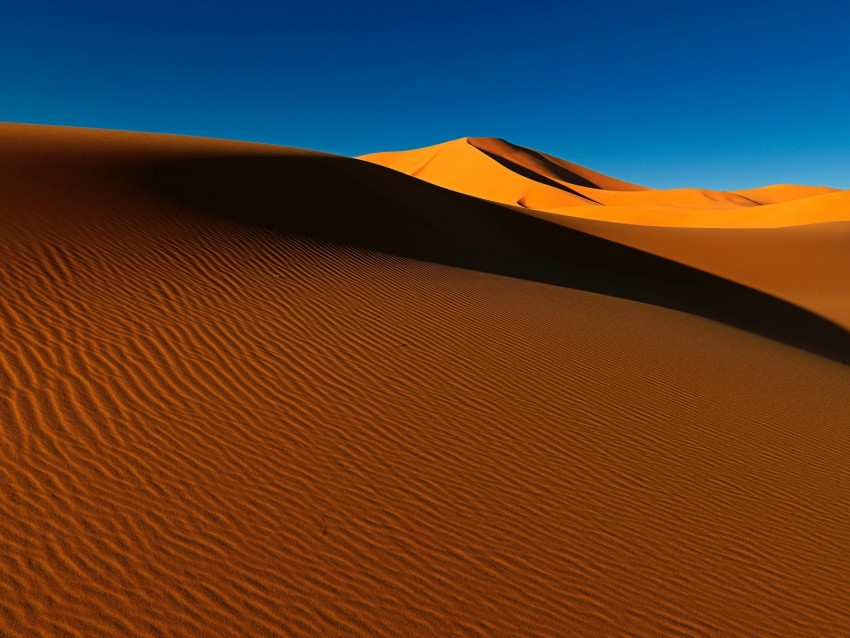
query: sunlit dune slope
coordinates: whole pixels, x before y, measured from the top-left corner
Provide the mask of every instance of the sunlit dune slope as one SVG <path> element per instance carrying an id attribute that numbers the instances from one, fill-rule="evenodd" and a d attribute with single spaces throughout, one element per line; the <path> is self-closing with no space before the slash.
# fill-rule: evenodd
<path id="1" fill-rule="evenodd" d="M 799 199 L 836 192 L 836 189 L 819 186 L 809 186 L 778 184 L 764 187 L 735 191 L 736 194 L 743 196 L 761 205 L 777 204 Z"/>
<path id="2" fill-rule="evenodd" d="M 506 207 L 449 191 L 366 162 L 285 148 L 178 137 L 2 124 L 0 152 L 0 624 L 0 636 L 365 636 L 850 635 L 850 463 L 848 333 L 805 309 L 720 277 Z"/>
<path id="3" fill-rule="evenodd" d="M 440 145 L 409 151 L 377 153 L 362 158 L 456 191 L 496 202 L 590 219 L 656 226 L 694 227 L 776 227 L 850 220 L 850 194 L 825 187 L 778 185 L 733 192 L 715 191 L 695 188 L 655 190 L 626 183 L 554 157 L 494 138 L 464 138 Z"/>
<path id="4" fill-rule="evenodd" d="M 494 159 L 471 144 L 467 137 L 431 147 L 395 153 L 378 153 L 361 158 L 456 191 L 498 202 L 521 205 L 530 208 L 554 208 L 598 204 L 594 201 L 583 196 L 572 186 L 567 186 L 545 174 L 535 174 L 532 178 L 503 166 Z"/>

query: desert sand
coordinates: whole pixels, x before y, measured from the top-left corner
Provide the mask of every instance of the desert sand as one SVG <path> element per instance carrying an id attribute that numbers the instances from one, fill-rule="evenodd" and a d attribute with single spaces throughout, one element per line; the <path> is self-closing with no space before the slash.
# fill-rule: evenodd
<path id="1" fill-rule="evenodd" d="M 0 125 L 0 446 L 0 636 L 567 636 L 850 635 L 850 348 L 844 192 L 790 186 L 721 195 L 703 191 L 661 194 L 498 141 L 452 142 L 442 147 L 476 158 L 454 164 L 431 151 L 361 160 L 281 147 L 172 136 L 22 125 Z M 620 207 L 650 220 L 608 219 Z"/>
<path id="2" fill-rule="evenodd" d="M 588 219 L 654 226 L 684 227 L 765 228 L 850 220 L 850 192 L 824 187 L 778 185 L 733 192 L 724 192 L 693 188 L 668 190 L 650 189 L 612 178 L 560 159 L 495 138 L 463 138 L 435 146 L 407 151 L 376 153 L 361 158 L 453 190 L 496 202 Z"/>

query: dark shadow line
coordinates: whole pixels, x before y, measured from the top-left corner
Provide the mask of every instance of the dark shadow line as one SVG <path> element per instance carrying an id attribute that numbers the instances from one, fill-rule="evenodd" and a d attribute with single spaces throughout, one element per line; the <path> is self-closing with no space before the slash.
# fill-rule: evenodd
<path id="1" fill-rule="evenodd" d="M 535 159 L 546 166 L 550 170 L 562 181 L 575 185 L 590 188 L 597 190 L 603 190 L 599 185 L 580 175 L 556 163 L 542 153 L 533 149 L 528 148 L 503 140 L 499 140 L 504 144 L 517 152 L 525 154 Z M 476 143 L 476 138 L 468 138 L 470 144 L 482 152 L 486 152 L 483 148 Z"/>
<path id="2" fill-rule="evenodd" d="M 556 181 L 541 175 L 523 166 L 512 161 L 494 154 L 484 149 L 475 146 L 476 149 L 509 170 L 521 176 L 533 181 L 567 192 L 595 204 L 599 204 L 599 202 L 568 187 Z M 592 186 L 594 189 L 599 187 Z"/>
<path id="3" fill-rule="evenodd" d="M 296 235 L 413 259 L 588 291 L 674 309 L 714 320 L 846 363 L 850 358 L 850 334 L 842 328 L 802 308 L 756 290 L 658 256 L 524 214 L 519 211 L 444 189 L 368 162 L 333 156 L 265 155 L 221 155 L 160 161 L 146 166 L 130 176 L 160 196 L 198 212 Z"/>

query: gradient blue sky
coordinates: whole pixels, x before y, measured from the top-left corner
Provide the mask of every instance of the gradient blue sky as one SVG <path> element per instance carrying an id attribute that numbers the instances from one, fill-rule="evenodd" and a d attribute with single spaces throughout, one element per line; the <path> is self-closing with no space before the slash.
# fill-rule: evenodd
<path id="1" fill-rule="evenodd" d="M 191 1 L 7 2 L 0 7 L 0 120 L 164 132 L 260 141 L 352 155 L 422 146 L 464 136 L 495 136 L 548 152 L 630 181 L 656 187 L 698 186 L 731 189 L 781 182 L 821 184 L 850 189 L 850 3 L 839 0 L 778 1 L 512 2 L 465 0 L 414 3 L 364 0 L 360 2 Z"/>

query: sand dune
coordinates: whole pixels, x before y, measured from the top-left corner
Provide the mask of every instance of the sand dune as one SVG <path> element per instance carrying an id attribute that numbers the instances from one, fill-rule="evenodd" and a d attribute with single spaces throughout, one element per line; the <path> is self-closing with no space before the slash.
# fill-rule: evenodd
<path id="1" fill-rule="evenodd" d="M 0 634 L 11 636 L 271 636 L 842 635 L 850 633 L 850 444 L 847 439 L 850 340 L 840 311 L 803 303 L 807 276 L 828 277 L 821 265 L 787 285 L 768 268 L 736 271 L 710 254 L 688 260 L 653 234 L 648 240 L 630 227 L 518 209 L 455 193 L 368 162 L 279 147 L 166 136 L 3 124 L 0 128 L 0 421 L 3 425 L 0 491 Z M 501 193 L 519 193 L 525 179 L 541 186 L 540 201 L 582 201 L 582 189 L 641 194 L 637 187 L 533 155 L 511 160 L 561 186 L 507 175 Z M 812 249 L 789 230 L 777 235 L 771 251 Z M 405 171 L 452 170 L 424 152 Z M 563 187 L 564 169 L 593 185 Z M 492 158 L 463 141 L 461 151 L 488 163 Z M 829 294 L 839 300 L 843 281 L 837 272 Z M 572 209 L 605 210 L 591 202 Z"/>
<path id="2" fill-rule="evenodd" d="M 809 186 L 777 184 L 777 185 L 766 186 L 752 189 L 735 191 L 736 194 L 741 195 L 761 205 L 768 204 L 776 204 L 818 195 L 822 195 L 837 191 L 835 189 L 818 186 Z"/>
<path id="3" fill-rule="evenodd" d="M 666 228 L 638 226 L 555 216 L 548 218 L 556 223 L 659 255 L 745 285 L 790 302 L 824 317 L 850 331 L 850 283 L 842 273 L 850 272 L 850 222 L 811 224 L 771 229 L 724 228 L 710 229 Z"/>
<path id="4" fill-rule="evenodd" d="M 455 191 L 499 202 L 544 209 L 584 205 L 598 205 L 595 201 L 582 196 L 574 186 L 567 186 L 545 174 L 533 173 L 531 177 L 527 176 L 531 171 L 518 172 L 512 168 L 505 167 L 473 145 L 465 138 L 430 147 L 397 153 L 380 153 L 364 156 L 362 159 L 394 169 Z"/>
<path id="5" fill-rule="evenodd" d="M 835 273 L 846 272 L 850 263 L 846 248 L 850 223 L 850 192 L 825 187 L 775 185 L 727 193 L 697 189 L 653 190 L 622 182 L 547 155 L 492 138 L 466 138 L 427 149 L 370 155 L 362 158 L 480 198 L 556 214 L 537 216 L 548 221 L 631 246 L 729 279 L 801 306 L 850 330 L 850 284 Z M 538 189 L 543 178 L 564 185 L 602 206 L 576 208 L 574 203 L 552 206 L 538 198 L 511 196 L 523 189 Z M 429 156 L 431 163 L 415 171 L 411 160 L 418 156 Z M 431 164 L 438 164 L 441 171 L 431 170 Z"/>
<path id="6" fill-rule="evenodd" d="M 654 190 L 627 183 L 548 155 L 493 138 L 464 138 L 452 142 L 417 150 L 371 154 L 361 158 L 459 192 L 496 202 L 593 220 L 655 226 L 711 228 L 763 228 L 843 221 L 850 221 L 850 193 L 824 187 L 777 185 L 733 192 L 726 192 L 692 188 L 665 190 Z"/>

